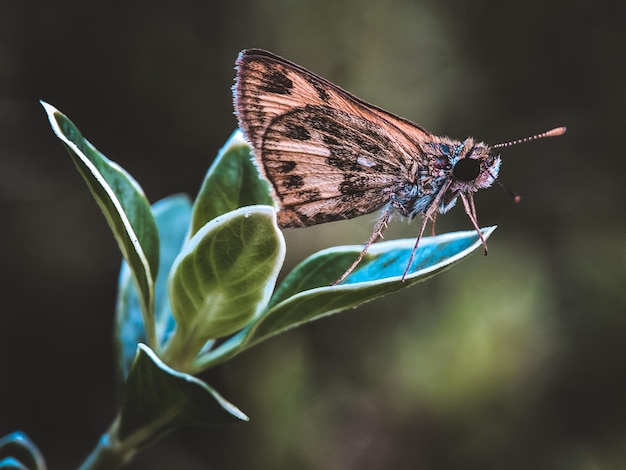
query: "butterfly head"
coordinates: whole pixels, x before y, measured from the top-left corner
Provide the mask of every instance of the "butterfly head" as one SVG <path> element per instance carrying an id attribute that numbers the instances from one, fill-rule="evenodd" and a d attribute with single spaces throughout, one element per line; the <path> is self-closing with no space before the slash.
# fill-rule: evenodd
<path id="1" fill-rule="evenodd" d="M 559 127 L 549 131 L 534 135 L 525 138 L 497 144 L 489 146 L 481 142 L 477 143 L 470 137 L 461 142 L 448 142 L 444 144 L 439 144 L 440 148 L 447 157 L 447 162 L 450 174 L 449 182 L 441 201 L 440 212 L 445 212 L 453 207 L 459 194 L 470 194 L 480 189 L 489 187 L 496 181 L 512 196 L 515 202 L 519 201 L 519 196 L 506 188 L 497 179 L 501 163 L 500 155 L 491 153 L 497 149 L 548 137 L 559 136 L 566 132 L 566 127 Z"/>
<path id="2" fill-rule="evenodd" d="M 451 151 L 445 152 L 447 157 L 446 168 L 448 174 L 446 188 L 441 201 L 440 212 L 444 213 L 454 206 L 459 193 L 471 193 L 483 188 L 490 187 L 497 178 L 500 169 L 501 161 L 500 156 L 492 154 L 492 148 L 482 142 L 476 142 L 470 137 L 461 142 L 455 141 L 445 147 Z"/>
<path id="3" fill-rule="evenodd" d="M 449 158 L 449 162 L 451 166 L 451 181 L 450 189 L 459 192 L 477 191 L 476 190 L 488 187 L 494 182 L 498 175 L 501 163 L 500 155 L 491 155 L 491 149 L 487 144 L 474 142 L 473 138 L 469 138 L 455 146 L 453 154 Z"/>

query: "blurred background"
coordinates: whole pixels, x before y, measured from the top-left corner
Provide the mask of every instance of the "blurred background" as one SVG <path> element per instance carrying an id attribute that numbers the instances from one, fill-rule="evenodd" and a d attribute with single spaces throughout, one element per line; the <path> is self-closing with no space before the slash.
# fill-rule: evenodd
<path id="1" fill-rule="evenodd" d="M 419 123 L 436 134 L 496 143 L 567 125 L 566 136 L 504 149 L 501 180 L 523 197 L 517 206 L 498 188 L 477 193 L 480 224 L 500 226 L 490 239 L 488 258 L 475 254 L 453 269 L 411 289 L 289 332 L 201 376 L 251 417 L 251 423 L 213 428 L 184 428 L 164 438 L 129 465 L 133 469 L 566 469 L 573 470 L 626 468 L 626 250 L 624 131 L 626 127 L 626 4 L 622 2 L 453 0 L 381 1 L 310 0 L 146 2 L 6 1 L 0 7 L 0 243 L 2 310 L 0 314 L 0 436 L 18 429 L 26 432 L 43 451 L 51 469 L 76 468 L 110 424 L 116 409 L 112 323 L 120 256 L 109 229 L 60 142 L 54 138 L 38 101 L 45 99 L 70 117 L 97 148 L 127 169 L 140 182 L 152 202 L 173 193 L 195 194 L 211 161 L 236 126 L 230 93 L 238 50 L 251 47 L 266 48 L 320 74 L 366 100 Z M 306 256 L 330 245 L 363 243 L 371 232 L 374 216 L 286 232 L 288 249 L 286 272 Z M 438 232 L 472 228 L 462 209 L 438 218 Z M 385 238 L 415 237 L 419 225 L 393 222 Z"/>

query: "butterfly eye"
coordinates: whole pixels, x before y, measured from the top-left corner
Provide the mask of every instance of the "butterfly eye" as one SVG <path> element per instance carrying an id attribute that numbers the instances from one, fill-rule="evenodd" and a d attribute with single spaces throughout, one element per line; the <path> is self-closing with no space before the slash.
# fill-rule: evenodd
<path id="1" fill-rule="evenodd" d="M 468 158 L 465 158 L 458 160 L 452 169 L 452 173 L 455 179 L 465 182 L 470 182 L 477 178 L 480 173 L 480 161 L 476 159 Z"/>

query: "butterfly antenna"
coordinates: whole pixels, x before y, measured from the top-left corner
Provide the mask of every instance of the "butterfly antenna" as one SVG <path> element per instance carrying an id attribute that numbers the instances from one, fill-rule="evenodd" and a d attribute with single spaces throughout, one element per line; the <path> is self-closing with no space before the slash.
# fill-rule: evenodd
<path id="1" fill-rule="evenodd" d="M 494 175 L 493 175 L 490 170 L 489 173 L 492 177 L 494 181 L 498 184 L 500 188 L 504 191 L 510 196 L 514 203 L 519 203 L 521 199 L 521 196 L 517 193 L 513 191 L 505 185 Z"/>
<path id="2" fill-rule="evenodd" d="M 566 132 L 566 127 L 558 127 L 548 131 L 531 136 L 524 138 L 502 143 L 499 143 L 492 146 L 492 148 L 501 148 L 508 147 L 522 143 L 528 142 L 544 138 L 550 137 L 554 137 L 562 135 Z"/>
<path id="3" fill-rule="evenodd" d="M 505 185 L 498 179 L 495 179 L 496 183 L 510 196 L 514 203 L 519 203 L 521 199 L 521 196 L 517 193 L 513 191 Z"/>
<path id="4" fill-rule="evenodd" d="M 507 142 L 499 143 L 492 146 L 492 148 L 503 148 L 548 137 L 554 137 L 562 135 L 566 132 L 566 127 L 562 126 L 534 135 L 528 137 Z M 494 177 L 495 182 L 511 197 L 514 203 L 520 202 L 521 198 L 519 194 L 513 191 L 502 183 L 500 180 Z"/>

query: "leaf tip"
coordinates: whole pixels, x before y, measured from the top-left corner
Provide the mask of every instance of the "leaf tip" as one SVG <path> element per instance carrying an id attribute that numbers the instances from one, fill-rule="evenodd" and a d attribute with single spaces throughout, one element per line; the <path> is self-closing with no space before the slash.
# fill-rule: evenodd
<path id="1" fill-rule="evenodd" d="M 485 227 L 481 228 L 481 232 L 486 240 L 498 227 L 497 225 L 492 225 L 494 226 Z"/>
<path id="2" fill-rule="evenodd" d="M 50 104 L 40 99 L 40 103 L 45 111 L 53 131 L 60 139 L 64 141 L 66 140 L 61 128 L 62 122 L 62 118 L 67 119 L 59 110 Z"/>
<path id="3" fill-rule="evenodd" d="M 248 145 L 243 133 L 238 127 L 231 135 L 225 144 L 225 147 L 227 147 L 239 145 Z"/>
<path id="4" fill-rule="evenodd" d="M 59 112 L 58 111 L 55 107 L 43 100 L 39 100 L 40 105 L 41 104 L 45 111 L 49 119 L 52 120 L 55 113 Z"/>

